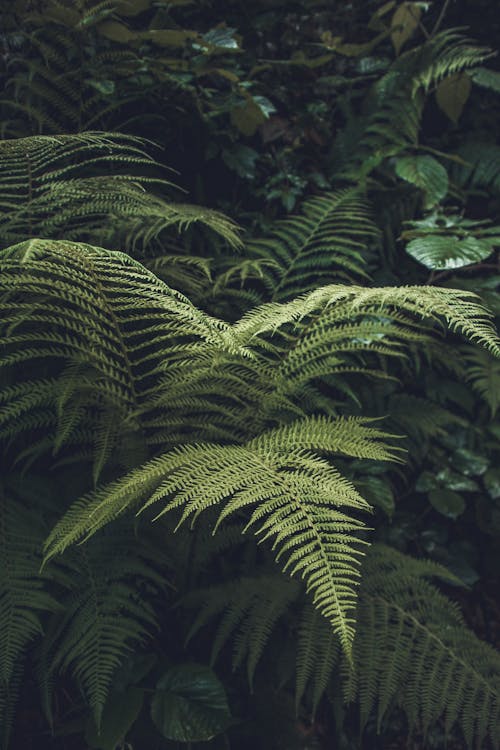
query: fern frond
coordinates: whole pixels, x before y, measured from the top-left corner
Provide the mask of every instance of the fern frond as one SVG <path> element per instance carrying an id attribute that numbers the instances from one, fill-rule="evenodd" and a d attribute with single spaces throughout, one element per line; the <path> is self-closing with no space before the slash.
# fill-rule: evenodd
<path id="1" fill-rule="evenodd" d="M 48 575 L 39 575 L 41 546 L 46 530 L 37 514 L 27 508 L 18 500 L 8 495 L 2 486 L 0 493 L 0 532 L 1 536 L 0 553 L 2 560 L 0 567 L 0 682 L 3 687 L 7 686 L 12 678 L 28 644 L 42 633 L 41 614 L 57 610 L 59 605 L 49 592 L 47 585 Z"/>
<path id="2" fill-rule="evenodd" d="M 384 546 L 375 545 L 366 559 L 358 611 L 359 623 L 353 651 L 355 668 L 348 676 L 346 698 L 360 701 L 362 725 L 374 711 L 379 729 L 385 717 L 396 705 L 404 709 L 411 728 L 416 728 L 425 734 L 431 725 L 443 718 L 447 735 L 456 723 L 460 726 L 468 746 L 480 746 L 487 734 L 495 744 L 500 726 L 500 656 L 491 647 L 477 639 L 465 626 L 459 610 L 429 580 L 437 577 L 456 585 L 458 581 L 442 567 L 426 561 L 414 560 Z"/>
<path id="3" fill-rule="evenodd" d="M 61 562 L 65 569 L 68 592 L 63 599 L 64 611 L 51 631 L 48 647 L 52 654 L 51 669 L 57 671 L 70 671 L 78 681 L 99 726 L 103 709 L 115 671 L 126 659 L 132 648 L 143 643 L 157 627 L 157 620 L 151 605 L 140 592 L 140 584 L 145 582 L 158 595 L 165 581 L 155 570 L 151 552 L 132 534 L 115 527 L 111 535 L 102 535 L 83 547 L 71 551 Z M 129 554 L 133 544 L 134 555 Z"/>
<path id="4" fill-rule="evenodd" d="M 345 190 L 314 197 L 304 202 L 299 213 L 284 220 L 275 223 L 269 236 L 247 243 L 247 253 L 268 265 L 262 267 L 263 282 L 274 301 L 283 301 L 316 287 L 335 280 L 367 278 L 367 274 L 363 267 L 366 261 L 363 256 L 368 244 L 377 234 L 377 229 L 371 218 L 367 204 L 354 190 Z"/>
<path id="5" fill-rule="evenodd" d="M 152 189 L 168 190 L 173 184 L 164 179 L 151 176 L 151 172 L 158 172 L 159 164 L 145 152 L 146 141 L 123 134 L 90 132 L 77 135 L 53 136 L 36 136 L 0 142 L 0 183 L 2 190 L 0 201 L 0 242 L 5 246 L 35 237 L 83 241 L 128 249 L 153 245 L 171 228 L 181 232 L 195 222 L 218 234 L 235 247 L 241 244 L 235 224 L 216 211 L 168 201 L 152 193 Z"/>
<path id="6" fill-rule="evenodd" d="M 328 624 L 327 620 L 314 608 L 306 604 L 302 611 L 298 626 L 296 666 L 296 709 L 298 707 L 308 687 L 310 692 L 313 716 L 316 711 L 319 703 L 330 681 L 332 672 L 340 656 L 339 643 Z"/>
<path id="7" fill-rule="evenodd" d="M 303 578 L 316 606 L 330 621 L 347 651 L 354 631 L 351 611 L 355 604 L 355 590 L 363 524 L 344 511 L 368 510 L 369 506 L 343 476 L 325 461 L 306 451 L 308 447 L 323 452 L 342 452 L 368 458 L 388 459 L 392 454 L 376 440 L 383 435 L 355 420 L 349 420 L 336 428 L 336 421 L 312 418 L 271 432 L 243 446 L 195 445 L 180 448 L 153 460 L 116 482 L 77 502 L 56 526 L 47 541 L 47 556 L 60 553 L 70 544 L 95 531 L 131 507 L 142 504 L 144 510 L 162 500 L 166 503 L 156 517 L 180 507 L 182 513 L 180 523 L 224 502 L 216 527 L 232 514 L 246 515 L 246 530 L 253 528 L 260 541 L 272 540 L 277 561 L 285 558 L 284 570 Z"/>
<path id="8" fill-rule="evenodd" d="M 167 369 L 167 358 L 174 364 L 178 359 L 191 360 L 196 355 L 196 341 L 210 342 L 219 350 L 227 348 L 222 334 L 227 326 L 197 310 L 181 295 L 171 290 L 149 271 L 125 255 L 71 243 L 39 240 L 19 245 L 4 251 L 1 259 L 0 306 L 2 313 L 2 366 L 10 369 L 24 363 L 45 359 L 51 376 L 37 380 L 26 370 L 16 376 L 18 383 L 3 393 L 2 428 L 5 437 L 15 441 L 29 430 L 51 427 L 54 450 L 70 442 L 73 434 L 93 423 L 96 474 L 119 433 L 126 433 L 142 424 L 153 441 L 156 426 L 148 427 L 148 419 L 155 406 L 149 395 L 150 385 Z M 53 408 L 53 418 L 47 417 L 47 407 Z M 162 391 L 156 387 L 155 398 L 159 400 Z"/>
<path id="9" fill-rule="evenodd" d="M 480 303 L 479 298 L 470 292 L 434 287 L 410 287 L 365 288 L 356 286 L 331 285 L 317 289 L 286 304 L 268 303 L 248 312 L 231 328 L 231 334 L 239 344 L 269 347 L 268 341 L 281 336 L 289 341 L 307 341 L 310 346 L 319 348 L 325 343 L 320 333 L 326 328 L 335 326 L 362 316 L 377 315 L 385 317 L 397 310 L 405 316 L 404 334 L 412 317 L 417 321 L 427 320 L 435 325 L 445 322 L 450 329 L 458 331 L 472 340 L 482 344 L 496 355 L 500 355 L 500 345 L 490 322 L 491 315 Z M 399 332 L 395 329 L 396 343 Z"/>
<path id="10" fill-rule="evenodd" d="M 500 363 L 487 352 L 482 350 L 475 350 L 471 348 L 464 348 L 463 353 L 467 363 L 466 376 L 471 383 L 473 388 L 484 400 L 490 408 L 491 416 L 494 417 L 500 404 Z"/>
<path id="11" fill-rule="evenodd" d="M 213 664 L 229 640 L 233 640 L 233 668 L 236 669 L 246 662 L 249 683 L 252 685 L 256 667 L 269 640 L 271 634 L 278 620 L 287 612 L 290 605 L 299 595 L 300 587 L 294 582 L 275 574 L 263 574 L 259 576 L 243 578 L 188 594 L 182 601 L 182 607 L 197 609 L 197 613 L 186 637 L 186 641 L 190 640 L 208 623 L 215 617 L 219 620 L 215 636 L 212 643 L 211 660 Z"/>

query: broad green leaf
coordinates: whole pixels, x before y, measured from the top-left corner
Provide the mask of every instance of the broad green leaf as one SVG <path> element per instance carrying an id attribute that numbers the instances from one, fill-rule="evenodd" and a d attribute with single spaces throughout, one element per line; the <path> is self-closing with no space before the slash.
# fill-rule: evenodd
<path id="1" fill-rule="evenodd" d="M 469 97 L 472 85 L 470 76 L 466 73 L 461 72 L 449 76 L 443 79 L 438 85 L 436 91 L 436 100 L 440 108 L 450 119 L 453 123 L 457 124 L 466 103 Z"/>
<path id="2" fill-rule="evenodd" d="M 116 692 L 111 694 L 105 704 L 102 717 L 100 730 L 98 732 L 94 719 L 89 719 L 85 731 L 85 740 L 89 746 L 98 750 L 113 750 L 122 744 L 128 732 L 137 718 L 142 707 L 144 698 L 144 691 L 138 688 L 130 688 L 124 692 Z"/>
<path id="3" fill-rule="evenodd" d="M 469 75 L 474 83 L 484 88 L 492 90 L 496 92 L 500 92 L 500 72 L 481 67 L 469 71 Z"/>
<path id="4" fill-rule="evenodd" d="M 196 742 L 207 741 L 224 731 L 232 723 L 224 688 L 212 670 L 204 665 L 190 664 L 181 664 L 168 670 L 159 681 L 151 705 L 151 714 L 154 724 L 165 738 L 179 742 Z"/>
<path id="5" fill-rule="evenodd" d="M 460 239 L 453 235 L 447 236 L 429 234 L 429 235 L 416 238 L 410 241 L 406 248 L 407 253 L 416 260 L 430 269 L 441 270 L 459 268 L 481 261 L 489 257 L 498 243 L 486 238 L 478 238 L 471 236 Z"/>
<path id="6" fill-rule="evenodd" d="M 209 46 L 217 48 L 229 50 L 239 49 L 239 44 L 235 34 L 237 29 L 224 26 L 220 26 L 210 30 L 203 35 L 203 39 Z"/>
<path id="7" fill-rule="evenodd" d="M 448 175 L 446 169 L 434 157 L 426 155 L 416 155 L 397 158 L 395 166 L 396 173 L 399 177 L 423 190 L 425 195 L 424 208 L 430 208 L 443 199 L 448 191 Z"/>
<path id="8" fill-rule="evenodd" d="M 483 478 L 484 484 L 488 493 L 492 499 L 496 499 L 500 498 L 500 467 L 490 469 L 485 473 Z"/>
<path id="9" fill-rule="evenodd" d="M 465 448 L 459 448 L 452 454 L 452 459 L 455 466 L 464 474 L 468 476 L 480 476 L 485 473 L 489 466 L 489 459 L 485 456 Z"/>
<path id="10" fill-rule="evenodd" d="M 397 8 L 392 17 L 391 26 L 392 30 L 391 35 L 392 42 L 397 56 L 403 46 L 413 34 L 419 25 L 421 14 L 421 10 L 418 3 L 412 2 L 404 2 Z"/>
<path id="11" fill-rule="evenodd" d="M 231 112 L 231 122 L 243 135 L 250 136 L 254 135 L 260 125 L 264 123 L 267 118 L 262 109 L 253 99 L 249 98 L 244 104 L 236 106 Z"/>
<path id="12" fill-rule="evenodd" d="M 475 492 L 479 491 L 479 486 L 475 481 L 464 475 L 454 471 L 450 467 L 446 467 L 436 475 L 436 479 L 440 486 L 444 488 L 459 492 Z"/>
<path id="13" fill-rule="evenodd" d="M 431 504 L 438 512 L 447 517 L 454 519 L 461 515 L 464 511 L 466 506 L 464 498 L 460 495 L 452 490 L 444 488 L 438 488 L 430 491 L 428 497 Z"/>

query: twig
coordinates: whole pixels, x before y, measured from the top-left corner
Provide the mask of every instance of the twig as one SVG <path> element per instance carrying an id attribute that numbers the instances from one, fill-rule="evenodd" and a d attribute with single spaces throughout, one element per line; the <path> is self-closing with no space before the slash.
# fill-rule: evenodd
<path id="1" fill-rule="evenodd" d="M 445 0 L 441 9 L 441 11 L 431 32 L 431 39 L 435 36 L 441 25 L 443 21 L 450 3 L 450 0 Z"/>

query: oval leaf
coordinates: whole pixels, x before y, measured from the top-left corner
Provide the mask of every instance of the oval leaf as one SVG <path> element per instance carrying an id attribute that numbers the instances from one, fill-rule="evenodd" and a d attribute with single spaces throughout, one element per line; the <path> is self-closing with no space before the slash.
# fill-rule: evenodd
<path id="1" fill-rule="evenodd" d="M 232 723 L 224 688 L 212 670 L 204 665 L 184 664 L 170 668 L 158 682 L 151 706 L 151 715 L 154 723 L 165 738 L 180 742 L 191 742 L 206 741 L 225 730 Z"/>
<path id="2" fill-rule="evenodd" d="M 137 688 L 130 688 L 124 692 L 116 692 L 110 695 L 104 707 L 100 730 L 98 731 L 94 718 L 90 718 L 85 729 L 85 740 L 90 747 L 100 750 L 115 750 L 116 746 L 122 743 L 138 716 L 143 704 L 144 692 Z"/>
<path id="3" fill-rule="evenodd" d="M 447 77 L 438 84 L 436 91 L 436 100 L 440 108 L 449 118 L 453 123 L 457 124 L 466 103 L 469 97 L 472 85 L 470 77 L 465 73 L 458 73 Z"/>
<path id="4" fill-rule="evenodd" d="M 494 243 L 486 238 L 477 238 L 470 236 L 460 240 L 455 236 L 442 236 L 430 234 L 426 236 L 416 238 L 410 241 L 406 248 L 409 255 L 430 269 L 441 270 L 458 268 L 482 261 L 492 254 L 494 247 Z"/>
<path id="5" fill-rule="evenodd" d="M 461 515 L 464 511 L 466 506 L 464 498 L 454 491 L 444 488 L 440 489 L 434 489 L 430 491 L 428 497 L 431 504 L 438 512 L 447 517 L 454 519 Z"/>
<path id="6" fill-rule="evenodd" d="M 397 175 L 402 179 L 410 183 L 423 190 L 425 194 L 424 208 L 430 208 L 443 199 L 448 190 L 448 175 L 446 169 L 432 156 L 425 155 L 423 156 L 409 156 L 401 157 L 396 160 L 395 170 Z"/>
<path id="7" fill-rule="evenodd" d="M 402 47 L 418 27 L 421 15 L 421 11 L 417 3 L 409 2 L 405 2 L 398 7 L 393 15 L 391 25 L 392 29 L 391 38 L 396 54 L 398 55 Z"/>

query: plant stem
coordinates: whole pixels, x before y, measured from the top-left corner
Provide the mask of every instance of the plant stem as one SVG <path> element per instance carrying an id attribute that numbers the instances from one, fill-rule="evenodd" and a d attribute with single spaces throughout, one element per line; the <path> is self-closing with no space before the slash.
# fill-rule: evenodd
<path id="1" fill-rule="evenodd" d="M 443 21 L 449 6 L 451 0 L 445 0 L 442 7 L 439 15 L 433 28 L 431 32 L 431 39 L 435 36 L 439 29 Z"/>

